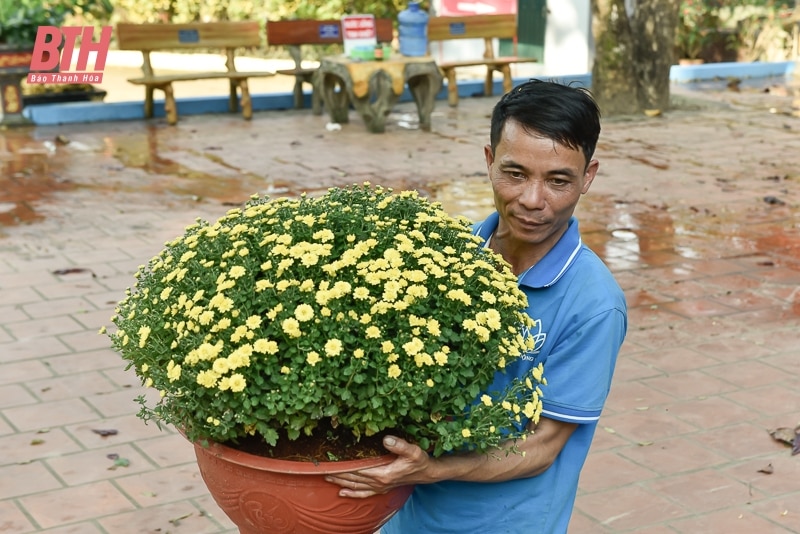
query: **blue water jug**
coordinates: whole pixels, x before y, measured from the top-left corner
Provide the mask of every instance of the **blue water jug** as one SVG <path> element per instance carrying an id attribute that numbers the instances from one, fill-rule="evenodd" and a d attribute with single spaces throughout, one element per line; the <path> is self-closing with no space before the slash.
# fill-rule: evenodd
<path id="1" fill-rule="evenodd" d="M 419 2 L 410 2 L 409 7 L 398 14 L 399 28 L 399 52 L 405 56 L 423 56 L 427 55 L 427 38 L 428 14 L 420 8 Z"/>

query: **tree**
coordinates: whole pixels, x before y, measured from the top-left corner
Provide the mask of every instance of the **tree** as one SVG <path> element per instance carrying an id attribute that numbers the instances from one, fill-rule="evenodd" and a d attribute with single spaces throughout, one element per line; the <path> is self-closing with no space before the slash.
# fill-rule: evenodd
<path id="1" fill-rule="evenodd" d="M 647 109 L 668 109 L 670 96 L 669 83 L 669 71 L 675 60 L 674 45 L 678 16 L 679 0 L 592 0 L 593 30 L 596 47 L 595 59 L 592 71 L 592 85 L 593 93 L 605 115 L 635 114 Z"/>

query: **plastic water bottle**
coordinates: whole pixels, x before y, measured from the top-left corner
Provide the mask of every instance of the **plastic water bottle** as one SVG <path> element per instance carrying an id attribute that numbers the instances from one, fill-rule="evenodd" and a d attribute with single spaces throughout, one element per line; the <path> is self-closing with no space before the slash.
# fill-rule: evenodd
<path id="1" fill-rule="evenodd" d="M 428 15 L 425 11 L 421 10 L 419 2 L 410 2 L 409 7 L 398 14 L 399 28 L 399 50 L 402 55 L 407 56 L 423 56 L 427 55 L 427 37 Z"/>

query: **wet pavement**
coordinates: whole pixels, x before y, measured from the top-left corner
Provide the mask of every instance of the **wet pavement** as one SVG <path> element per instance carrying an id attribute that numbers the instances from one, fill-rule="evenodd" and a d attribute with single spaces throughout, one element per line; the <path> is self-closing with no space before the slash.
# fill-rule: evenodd
<path id="1" fill-rule="evenodd" d="M 142 423 L 135 415 L 140 384 L 99 334 L 137 269 L 198 216 L 214 220 L 255 192 L 294 195 L 367 180 L 399 189 L 416 188 L 443 203 L 449 211 L 480 219 L 492 209 L 481 146 L 487 142 L 492 98 L 469 98 L 455 111 L 438 101 L 430 134 L 413 129 L 413 105 L 399 105 L 382 135 L 369 134 L 355 113 L 341 131 L 326 131 L 326 119 L 304 111 L 257 112 L 250 123 L 235 115 L 184 117 L 172 128 L 161 120 L 30 128 L 0 131 L 0 533 L 224 533 L 236 531 L 209 497 L 194 463 L 192 447 L 180 436 Z M 582 478 L 570 534 L 621 533 L 800 533 L 800 458 L 767 431 L 800 423 L 800 119 L 792 115 L 792 96 L 750 87 L 738 91 L 677 92 L 678 107 L 661 117 L 605 119 L 598 154 L 601 172 L 578 209 L 586 242 L 606 260 L 626 292 L 630 308 L 630 332 L 620 358 L 612 391 Z"/>

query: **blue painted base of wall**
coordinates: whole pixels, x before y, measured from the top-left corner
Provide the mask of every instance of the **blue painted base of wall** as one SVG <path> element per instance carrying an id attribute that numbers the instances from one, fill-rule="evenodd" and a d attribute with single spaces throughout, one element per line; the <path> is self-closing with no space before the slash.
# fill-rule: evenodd
<path id="1" fill-rule="evenodd" d="M 23 110 L 23 115 L 37 125 L 51 125 L 73 123 L 130 120 L 144 120 L 143 101 L 107 103 L 101 102 L 71 103 L 29 106 Z M 790 76 L 794 67 L 794 62 L 776 62 L 772 63 L 717 63 L 692 66 L 672 66 L 669 79 L 677 84 L 703 80 L 724 79 L 728 77 L 751 78 Z M 177 99 L 178 116 L 217 113 L 228 113 L 228 96 L 198 97 Z M 289 92 L 252 95 L 253 111 L 293 109 L 293 96 Z M 458 83 L 459 98 L 483 96 L 483 80 L 471 80 Z M 591 73 L 564 76 L 540 76 L 545 79 L 587 87 L 591 87 Z M 154 107 L 154 117 L 165 117 L 163 101 L 156 101 Z M 401 103 L 414 101 L 406 88 L 400 99 Z M 502 94 L 502 82 L 498 79 L 494 85 L 494 95 Z M 436 96 L 436 100 L 447 100 L 447 91 L 444 87 Z M 514 85 L 527 81 L 528 78 L 514 78 Z M 310 95 L 306 93 L 306 107 L 310 109 Z"/>

